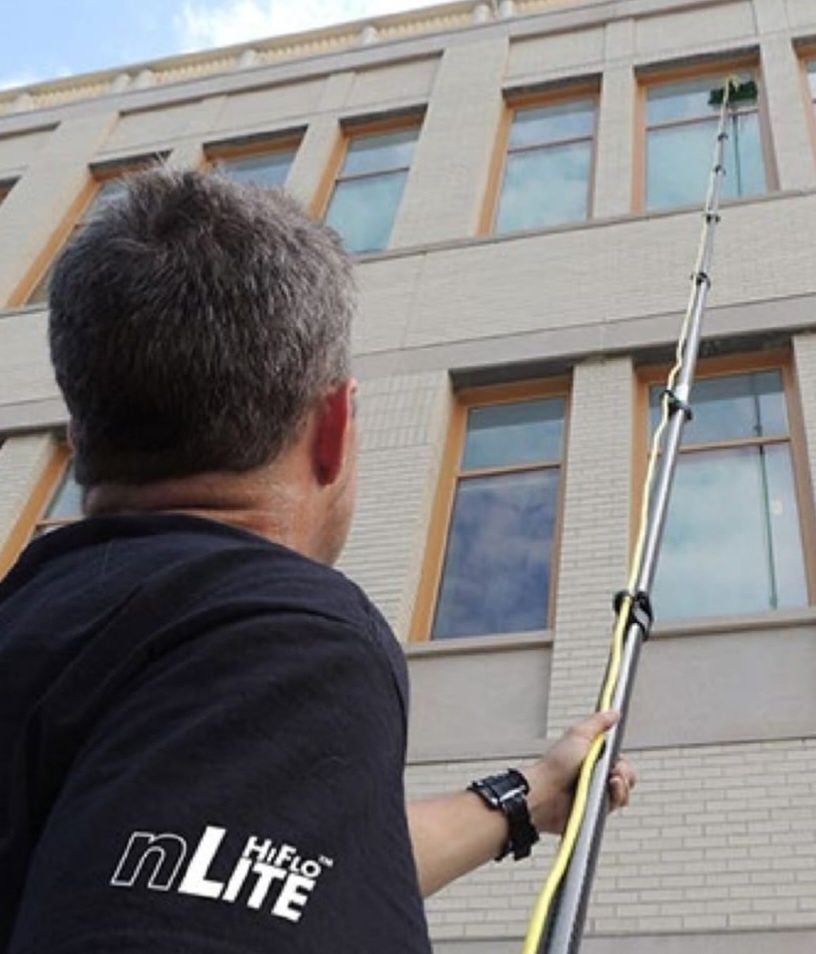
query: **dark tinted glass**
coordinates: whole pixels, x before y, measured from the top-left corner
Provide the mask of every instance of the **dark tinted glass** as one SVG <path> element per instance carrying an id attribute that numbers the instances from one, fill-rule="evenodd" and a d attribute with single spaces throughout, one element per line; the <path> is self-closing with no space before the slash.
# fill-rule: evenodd
<path id="1" fill-rule="evenodd" d="M 789 432 L 781 371 L 772 370 L 698 380 L 693 387 L 692 398 L 694 417 L 684 428 L 683 441 L 685 445 L 758 437 L 783 436 Z M 652 429 L 659 418 L 659 403 L 662 386 L 656 386 L 650 390 Z"/>
<path id="2" fill-rule="evenodd" d="M 591 162 L 591 142 L 580 142 L 562 146 L 552 146 L 508 155 L 496 222 L 496 231 L 500 233 L 529 228 L 543 227 L 587 219 L 588 212 L 589 173 Z"/>
<path id="3" fill-rule="evenodd" d="M 520 109 L 515 111 L 509 139 L 510 149 L 520 147 L 591 136 L 593 132 L 594 122 L 594 102 L 590 100 L 580 100 L 546 106 Z"/>
<path id="4" fill-rule="evenodd" d="M 458 485 L 433 631 L 433 638 L 444 638 L 540 630 L 547 627 L 553 534 L 555 525 L 559 476 L 558 468 L 544 470 L 464 479 Z"/>
<path id="5" fill-rule="evenodd" d="M 471 409 L 468 414 L 467 431 L 461 466 L 463 470 L 500 466 L 509 466 L 540 461 L 558 461 L 561 455 L 564 411 L 565 403 L 563 398 L 548 398 Z"/>
<path id="6" fill-rule="evenodd" d="M 647 148 L 646 196 L 648 208 L 662 208 L 703 202 L 705 197 L 713 161 L 717 119 L 703 122 L 649 130 Z M 724 155 L 726 172 L 722 188 L 722 197 L 729 198 L 760 194 L 767 188 L 758 117 L 756 112 L 738 115 L 731 124 L 729 141 Z"/>
<path id="7" fill-rule="evenodd" d="M 217 168 L 220 172 L 237 181 L 270 187 L 283 186 L 292 163 L 294 152 L 287 150 L 262 155 L 250 156 L 220 161 Z"/>
<path id="8" fill-rule="evenodd" d="M 709 102 L 712 91 L 723 88 L 723 76 L 709 76 L 693 80 L 650 87 L 647 93 L 647 125 L 684 120 L 719 114 L 720 107 Z M 743 81 L 753 78 L 751 73 L 741 73 L 738 78 Z"/>
<path id="9" fill-rule="evenodd" d="M 654 602 L 658 618 L 671 619 L 756 612 L 776 608 L 803 606 L 808 603 L 798 514 L 788 445 L 776 445 L 765 448 L 719 449 L 680 456 L 654 589 Z"/>
<path id="10" fill-rule="evenodd" d="M 350 140 L 342 172 L 343 176 L 347 175 L 386 171 L 391 169 L 406 168 L 410 166 L 418 131 L 415 127 L 397 132 L 359 136 Z"/>
<path id="11" fill-rule="evenodd" d="M 380 250 L 387 246 L 405 184 L 407 172 L 396 172 L 337 182 L 326 217 L 325 222 L 338 231 L 347 250 L 353 254 Z"/>
<path id="12" fill-rule="evenodd" d="M 49 520 L 57 520 L 77 518 L 82 515 L 82 490 L 75 480 L 73 464 L 70 464 L 58 489 L 54 495 L 44 517 Z"/>

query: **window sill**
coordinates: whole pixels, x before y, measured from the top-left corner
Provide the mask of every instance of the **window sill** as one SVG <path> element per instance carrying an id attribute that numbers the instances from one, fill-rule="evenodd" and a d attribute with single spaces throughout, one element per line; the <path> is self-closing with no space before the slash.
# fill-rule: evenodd
<path id="1" fill-rule="evenodd" d="M 0 320 L 19 315 L 24 315 L 40 313 L 47 313 L 48 309 L 47 303 L 40 303 L 36 304 L 27 304 L 11 306 L 4 306 L 0 307 Z"/>
<path id="2" fill-rule="evenodd" d="M 809 606 L 798 609 L 782 610 L 773 610 L 750 614 L 710 617 L 659 624 L 653 629 L 653 638 L 662 640 L 692 636 L 723 634 L 735 634 L 767 629 L 787 629 L 816 624 L 816 606 Z"/>
<path id="3" fill-rule="evenodd" d="M 619 215 L 595 218 L 543 228 L 522 230 L 503 234 L 493 233 L 388 249 L 377 252 L 358 253 L 353 256 L 356 263 L 361 265 L 427 253 L 457 250 L 494 244 L 500 244 L 538 237 L 576 232 L 638 222 L 702 213 L 702 201 L 698 204 L 655 210 L 638 210 Z M 721 200 L 721 208 L 725 210 L 762 204 L 798 197 L 802 198 L 816 196 L 816 189 L 790 189 L 773 191 L 759 195 L 742 198 Z"/>
<path id="4" fill-rule="evenodd" d="M 517 633 L 418 641 L 404 644 L 404 653 L 409 659 L 429 656 L 460 655 L 510 651 L 537 648 L 549 648 L 553 645 L 554 635 L 552 629 L 527 633 Z"/>

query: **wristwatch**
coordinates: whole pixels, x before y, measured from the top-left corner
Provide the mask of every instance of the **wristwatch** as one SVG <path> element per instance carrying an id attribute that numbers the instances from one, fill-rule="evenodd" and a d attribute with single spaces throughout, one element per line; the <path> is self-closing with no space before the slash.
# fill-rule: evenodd
<path id="1" fill-rule="evenodd" d="M 477 793 L 492 810 L 502 810 L 508 822 L 508 838 L 503 849 L 495 859 L 501 860 L 512 852 L 515 861 L 530 856 L 532 847 L 539 839 L 539 835 L 531 821 L 525 795 L 529 794 L 529 784 L 519 770 L 509 768 L 506 772 L 474 781 L 468 786 L 468 790 Z"/>

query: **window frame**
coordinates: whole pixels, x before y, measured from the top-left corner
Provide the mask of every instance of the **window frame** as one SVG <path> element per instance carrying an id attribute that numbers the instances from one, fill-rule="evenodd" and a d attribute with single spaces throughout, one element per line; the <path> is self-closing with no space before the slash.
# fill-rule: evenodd
<path id="1" fill-rule="evenodd" d="M 553 88 L 533 90 L 515 90 L 507 89 L 503 91 L 503 107 L 487 177 L 487 184 L 477 227 L 477 235 L 503 238 L 545 230 L 573 227 L 593 220 L 596 183 L 597 153 L 600 106 L 600 80 L 592 79 Z M 592 99 L 594 108 L 592 135 L 557 141 L 541 146 L 524 147 L 529 150 L 590 140 L 591 150 L 587 189 L 587 217 L 579 221 L 498 233 L 495 229 L 510 148 L 510 139 L 514 117 L 517 111 L 521 109 L 551 106 L 574 100 Z"/>
<path id="2" fill-rule="evenodd" d="M 55 436 L 48 459 L 36 480 L 22 510 L 0 550 L 0 579 L 8 572 L 26 545 L 30 542 L 39 526 L 43 525 L 43 518 L 67 471 L 72 455 L 67 444 L 60 436 Z M 58 523 L 66 523 L 72 521 L 62 521 Z M 59 524 L 54 520 L 53 525 Z"/>
<path id="3" fill-rule="evenodd" d="M 304 130 L 298 129 L 271 133 L 254 134 L 209 142 L 203 144 L 204 161 L 203 168 L 214 172 L 219 170 L 225 162 L 237 159 L 252 158 L 292 151 L 292 165 L 294 163 L 298 150 L 303 140 Z M 284 187 L 291 173 L 291 165 L 280 187 Z"/>
<path id="4" fill-rule="evenodd" d="M 461 461 L 466 433 L 468 413 L 471 409 L 545 398 L 563 397 L 565 403 L 561 457 L 558 462 L 547 462 L 544 466 L 561 468 L 556 507 L 556 518 L 553 532 L 548 613 L 546 632 L 550 632 L 554 627 L 563 522 L 571 406 L 571 375 L 522 381 L 504 385 L 490 385 L 463 389 L 453 394 L 451 411 L 424 548 L 424 553 L 408 638 L 409 643 L 435 643 L 455 646 L 460 643 L 496 639 L 511 639 L 519 634 L 503 633 L 433 640 L 432 631 L 442 578 L 457 487 L 461 471 Z M 543 466 L 539 462 L 532 467 L 528 464 L 518 466 L 482 468 L 466 473 L 502 473 L 534 469 Z"/>
<path id="5" fill-rule="evenodd" d="M 42 308 L 46 304 L 42 302 L 28 302 L 31 296 L 47 273 L 59 253 L 82 224 L 100 190 L 105 183 L 160 162 L 167 156 L 166 151 L 153 154 L 92 164 L 87 167 L 87 179 L 44 246 L 37 255 L 21 281 L 8 301 L 6 307 L 28 306 Z"/>
<path id="6" fill-rule="evenodd" d="M 816 44 L 807 43 L 796 46 L 796 52 L 799 62 L 801 89 L 807 115 L 807 126 L 815 158 L 816 156 L 816 97 L 811 90 L 809 78 L 809 65 L 812 63 L 816 69 Z"/>
<path id="7" fill-rule="evenodd" d="M 652 88 L 707 78 L 723 78 L 731 73 L 750 71 L 758 86 L 759 93 L 756 108 L 765 175 L 766 191 L 757 196 L 748 196 L 722 199 L 723 204 L 753 200 L 779 190 L 778 175 L 772 141 L 768 103 L 761 66 L 756 54 L 722 60 L 707 60 L 690 65 L 669 67 L 648 67 L 636 71 L 635 135 L 632 192 L 632 211 L 636 213 L 659 214 L 702 207 L 704 191 L 699 202 L 650 209 L 647 205 L 647 152 L 649 127 L 647 122 L 648 93 Z M 668 128 L 672 126 L 691 125 L 701 122 L 703 118 L 668 122 L 653 128 Z M 712 137 L 712 159 L 714 142 Z"/>
<path id="8" fill-rule="evenodd" d="M 11 192 L 18 180 L 12 177 L 13 178 L 0 179 L 0 206 L 4 202 Z"/>
<path id="9" fill-rule="evenodd" d="M 425 115 L 425 106 L 373 118 L 348 118 L 340 120 L 337 136 L 321 179 L 309 205 L 309 212 L 314 218 L 324 221 L 328 213 L 337 182 L 341 180 L 342 169 L 352 140 L 385 133 L 395 133 L 415 128 L 417 133 L 416 142 L 417 146 L 421 136 Z M 351 175 L 349 179 L 372 177 L 387 172 L 407 171 L 406 186 L 413 161 L 406 167 L 397 167 L 379 172 Z M 352 254 L 356 257 L 382 254 L 390 249 L 390 241 L 383 249 Z M 403 198 L 401 195 L 394 222 L 396 226 Z"/>
<path id="10" fill-rule="evenodd" d="M 788 433 L 786 438 L 741 438 L 690 445 L 682 450 L 682 454 L 739 447 L 787 443 L 789 447 L 802 548 L 808 605 L 816 604 L 816 512 L 805 443 L 805 431 L 801 400 L 791 352 L 787 349 L 764 352 L 749 352 L 700 359 L 695 376 L 696 381 L 712 378 L 733 376 L 762 371 L 779 371 L 782 379 L 785 405 L 788 419 Z M 671 364 L 645 364 L 636 369 L 635 421 L 632 470 L 634 483 L 630 527 L 630 558 L 634 548 L 639 523 L 650 438 L 649 392 L 651 387 L 664 384 Z M 696 623 L 694 618 L 679 620 L 667 620 L 673 627 Z M 787 612 L 785 610 L 768 608 L 761 613 Z M 747 612 L 739 616 L 754 617 L 757 612 Z"/>

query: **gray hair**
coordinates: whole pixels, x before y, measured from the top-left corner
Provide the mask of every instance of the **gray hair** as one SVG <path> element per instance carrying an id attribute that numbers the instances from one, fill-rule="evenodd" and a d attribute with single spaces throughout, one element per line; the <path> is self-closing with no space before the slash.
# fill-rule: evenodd
<path id="1" fill-rule="evenodd" d="M 51 280 L 49 340 L 56 376 L 72 418 L 78 481 L 86 487 L 105 481 L 136 483 L 208 471 L 245 471 L 271 461 L 295 439 L 307 411 L 321 394 L 350 375 L 350 326 L 355 299 L 350 260 L 333 231 L 309 219 L 295 201 L 280 191 L 235 183 L 220 175 L 161 168 L 129 176 L 127 192 L 104 208 L 62 253 Z"/>

